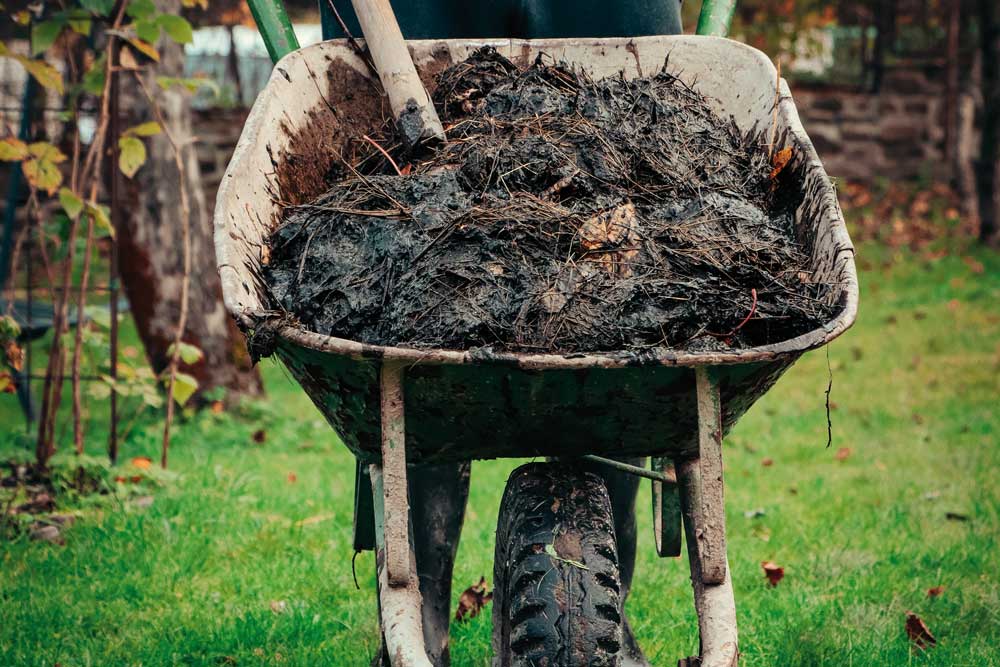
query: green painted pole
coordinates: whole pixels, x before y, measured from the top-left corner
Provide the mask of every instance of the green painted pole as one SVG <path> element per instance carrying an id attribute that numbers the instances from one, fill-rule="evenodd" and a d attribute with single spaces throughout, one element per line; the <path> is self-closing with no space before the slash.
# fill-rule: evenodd
<path id="1" fill-rule="evenodd" d="M 248 0 L 251 11 L 264 42 L 272 62 L 276 62 L 289 53 L 299 49 L 299 44 L 293 30 L 292 25 L 281 0 Z"/>
<path id="2" fill-rule="evenodd" d="M 698 35 L 705 35 L 727 37 L 736 5 L 736 0 L 703 0 L 696 31 Z"/>

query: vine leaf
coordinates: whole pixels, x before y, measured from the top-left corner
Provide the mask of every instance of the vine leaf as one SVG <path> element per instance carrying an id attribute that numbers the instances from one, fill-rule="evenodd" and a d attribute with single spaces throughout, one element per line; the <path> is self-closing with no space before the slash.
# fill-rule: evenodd
<path id="1" fill-rule="evenodd" d="M 177 348 L 180 358 L 185 364 L 192 365 L 200 361 L 204 358 L 203 352 L 197 346 L 184 342 L 180 342 L 176 344 L 172 343 L 168 348 L 168 355 L 172 356 Z"/>
<path id="2" fill-rule="evenodd" d="M 190 23 L 182 17 L 177 15 L 161 14 L 156 19 L 158 24 L 168 35 L 171 39 L 180 44 L 185 44 L 190 43 L 193 39 L 193 32 Z"/>
<path id="3" fill-rule="evenodd" d="M 110 209 L 106 206 L 90 202 L 85 205 L 87 215 L 91 218 L 95 226 L 99 229 L 107 233 L 110 237 L 114 238 L 115 234 L 110 218 Z"/>
<path id="4" fill-rule="evenodd" d="M 153 45 L 137 37 L 129 37 L 128 42 L 131 46 L 151 59 L 158 62 L 160 58 L 159 52 L 157 50 Z"/>
<path id="5" fill-rule="evenodd" d="M 77 218 L 84 208 L 84 203 L 81 198 L 76 195 L 72 190 L 66 187 L 62 187 L 59 191 L 59 200 L 63 209 L 71 219 Z"/>
<path id="6" fill-rule="evenodd" d="M 198 388 L 198 382 L 194 377 L 187 373 L 177 372 L 174 378 L 172 397 L 181 408 L 188 401 Z"/>
<path id="7" fill-rule="evenodd" d="M 34 24 L 31 29 L 31 52 L 32 56 L 37 56 L 49 49 L 58 38 L 67 24 L 65 19 L 61 18 L 56 18 L 40 22 Z"/>
<path id="8" fill-rule="evenodd" d="M 27 57 L 11 53 L 5 44 L 0 41 L 0 56 L 5 56 L 10 57 L 18 61 L 37 82 L 45 88 L 54 90 L 61 95 L 64 91 L 63 82 L 61 74 L 52 66 L 47 63 L 43 60 L 37 60 Z"/>
<path id="9" fill-rule="evenodd" d="M 28 147 L 26 143 L 16 138 L 5 138 L 0 141 L 0 160 L 5 161 L 20 161 L 24 159 L 28 156 Z"/>
<path id="10" fill-rule="evenodd" d="M 137 137 L 126 135 L 119 138 L 119 168 L 128 178 L 132 178 L 146 161 L 147 153 L 144 143 Z"/>
<path id="11" fill-rule="evenodd" d="M 161 133 L 162 129 L 161 125 L 155 121 L 150 121 L 128 128 L 123 135 L 130 136 L 145 137 L 154 136 Z"/>
<path id="12" fill-rule="evenodd" d="M 53 145 L 47 142 L 35 142 L 28 146 L 29 157 L 22 162 L 22 170 L 29 183 L 34 187 L 45 191 L 50 195 L 55 194 L 62 182 L 62 174 L 58 165 L 67 159 L 66 155 Z"/>

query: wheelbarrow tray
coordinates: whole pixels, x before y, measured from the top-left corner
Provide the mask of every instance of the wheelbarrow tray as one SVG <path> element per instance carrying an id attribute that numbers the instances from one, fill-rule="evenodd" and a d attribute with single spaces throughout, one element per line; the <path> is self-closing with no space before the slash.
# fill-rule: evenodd
<path id="1" fill-rule="evenodd" d="M 327 188 L 325 179 L 346 141 L 369 131 L 390 113 L 365 64 L 344 40 L 332 40 L 294 52 L 279 62 L 252 109 L 219 190 L 214 217 L 216 250 L 227 308 L 247 334 L 269 327 L 277 354 L 349 448 L 364 462 L 380 460 L 380 370 L 383 364 L 405 363 L 406 452 L 409 462 L 507 457 L 600 455 L 666 455 L 681 457 L 697 450 L 694 366 L 712 366 L 720 387 L 725 431 L 806 351 L 824 345 L 850 327 L 856 317 L 858 290 L 853 250 L 833 186 L 802 127 L 786 83 L 781 79 L 775 117 L 775 68 L 763 53 L 737 42 L 716 37 L 658 36 L 630 39 L 474 40 L 429 40 L 408 42 L 415 64 L 430 91 L 436 74 L 487 43 L 518 64 L 529 64 L 540 52 L 588 71 L 594 78 L 621 73 L 629 77 L 658 72 L 669 55 L 669 69 L 709 98 L 720 114 L 732 117 L 742 131 L 770 129 L 776 116 L 778 145 L 793 147 L 791 168 L 803 177 L 805 196 L 794 217 L 797 241 L 810 257 L 812 280 L 834 285 L 827 299 L 838 306 L 836 317 L 819 328 L 783 342 L 746 349 L 710 353 L 660 349 L 570 355 L 450 350 L 427 350 L 371 345 L 321 334 L 275 318 L 260 277 L 269 234 L 280 221 L 283 205 L 309 202 Z"/>

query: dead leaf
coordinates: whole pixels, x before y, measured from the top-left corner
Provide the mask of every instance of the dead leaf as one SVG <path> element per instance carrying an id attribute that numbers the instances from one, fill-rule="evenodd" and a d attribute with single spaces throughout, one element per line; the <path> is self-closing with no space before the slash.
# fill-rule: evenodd
<path id="1" fill-rule="evenodd" d="M 628 262 L 639 253 L 638 245 L 639 239 L 638 220 L 634 204 L 627 202 L 619 206 L 599 213 L 584 221 L 580 229 L 580 245 L 587 253 L 584 259 L 598 264 L 609 273 L 623 277 L 632 275 L 632 269 Z"/>
<path id="2" fill-rule="evenodd" d="M 270 603 L 270 608 L 272 612 L 276 614 L 280 614 L 284 613 L 287 609 L 287 605 L 286 601 L 282 600 L 272 600 Z"/>
<path id="3" fill-rule="evenodd" d="M 488 602 L 492 601 L 493 593 L 489 591 L 485 577 L 481 576 L 479 582 L 468 588 L 461 594 L 455 616 L 455 620 L 459 622 L 476 617 Z"/>
<path id="4" fill-rule="evenodd" d="M 148 457 L 142 456 L 132 458 L 130 462 L 132 466 L 141 469 L 145 470 L 150 468 L 152 464 L 152 460 Z"/>
<path id="5" fill-rule="evenodd" d="M 17 371 L 22 371 L 24 355 L 22 348 L 13 340 L 8 340 L 4 346 L 4 352 L 6 356 L 7 363 Z"/>
<path id="6" fill-rule="evenodd" d="M 784 568 L 771 561 L 765 561 L 761 564 L 770 586 L 776 587 L 783 578 L 784 576 Z"/>
<path id="7" fill-rule="evenodd" d="M 851 448 L 847 447 L 840 447 L 837 451 L 835 455 L 835 459 L 839 461 L 845 461 L 851 456 L 852 452 Z"/>
<path id="8" fill-rule="evenodd" d="M 763 459 L 762 458 L 761 465 L 764 467 L 769 467 L 773 465 L 774 464 L 774 460 L 772 458 L 768 457 Z"/>
<path id="9" fill-rule="evenodd" d="M 792 157 L 793 151 L 792 147 L 788 146 L 774 154 L 772 161 L 773 168 L 768 177 L 773 181 L 787 165 L 790 161 Z"/>
<path id="10" fill-rule="evenodd" d="M 962 259 L 971 272 L 975 274 L 981 274 L 985 272 L 985 268 L 982 262 L 973 257 L 969 256 L 964 256 Z"/>
<path id="11" fill-rule="evenodd" d="M 221 414 L 224 410 L 224 405 L 222 401 L 214 401 L 211 405 L 211 412 L 214 414 Z"/>
<path id="12" fill-rule="evenodd" d="M 935 598 L 940 596 L 944 591 L 946 586 L 940 585 L 927 589 L 927 596 L 930 598 Z"/>
<path id="13" fill-rule="evenodd" d="M 32 540 L 45 541 L 55 544 L 65 544 L 65 540 L 62 536 L 59 527 L 54 525 L 46 524 L 39 522 L 35 522 L 30 529 L 30 537 Z"/>
<path id="14" fill-rule="evenodd" d="M 289 472 L 287 476 L 287 481 L 290 483 L 296 483 L 297 481 L 297 476 L 295 472 Z"/>
<path id="15" fill-rule="evenodd" d="M 263 429 L 257 429 L 252 435 L 252 439 L 254 443 L 259 444 L 263 444 L 266 440 L 266 431 Z"/>
<path id="16" fill-rule="evenodd" d="M 13 376 L 8 372 L 4 371 L 0 371 L 0 394 L 12 394 L 16 392 L 17 388 L 16 382 Z"/>
<path id="17" fill-rule="evenodd" d="M 922 650 L 935 646 L 937 641 L 925 623 L 919 616 L 912 612 L 908 611 L 906 617 L 905 629 L 908 637 L 914 646 Z"/>

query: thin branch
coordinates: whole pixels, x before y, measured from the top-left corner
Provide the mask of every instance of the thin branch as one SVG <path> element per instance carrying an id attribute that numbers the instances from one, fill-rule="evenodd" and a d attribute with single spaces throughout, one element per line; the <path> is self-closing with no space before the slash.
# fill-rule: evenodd
<path id="1" fill-rule="evenodd" d="M 161 468 L 167 468 L 170 433 L 175 410 L 173 394 L 180 357 L 180 346 L 187 322 L 191 266 L 190 207 L 185 171 L 180 147 L 169 127 L 160 107 L 138 71 L 132 73 L 148 101 L 172 150 L 175 165 L 178 173 L 181 211 L 183 266 L 179 312 L 172 352 L 167 370 L 168 374 L 166 397 L 167 403 L 161 455 Z"/>

